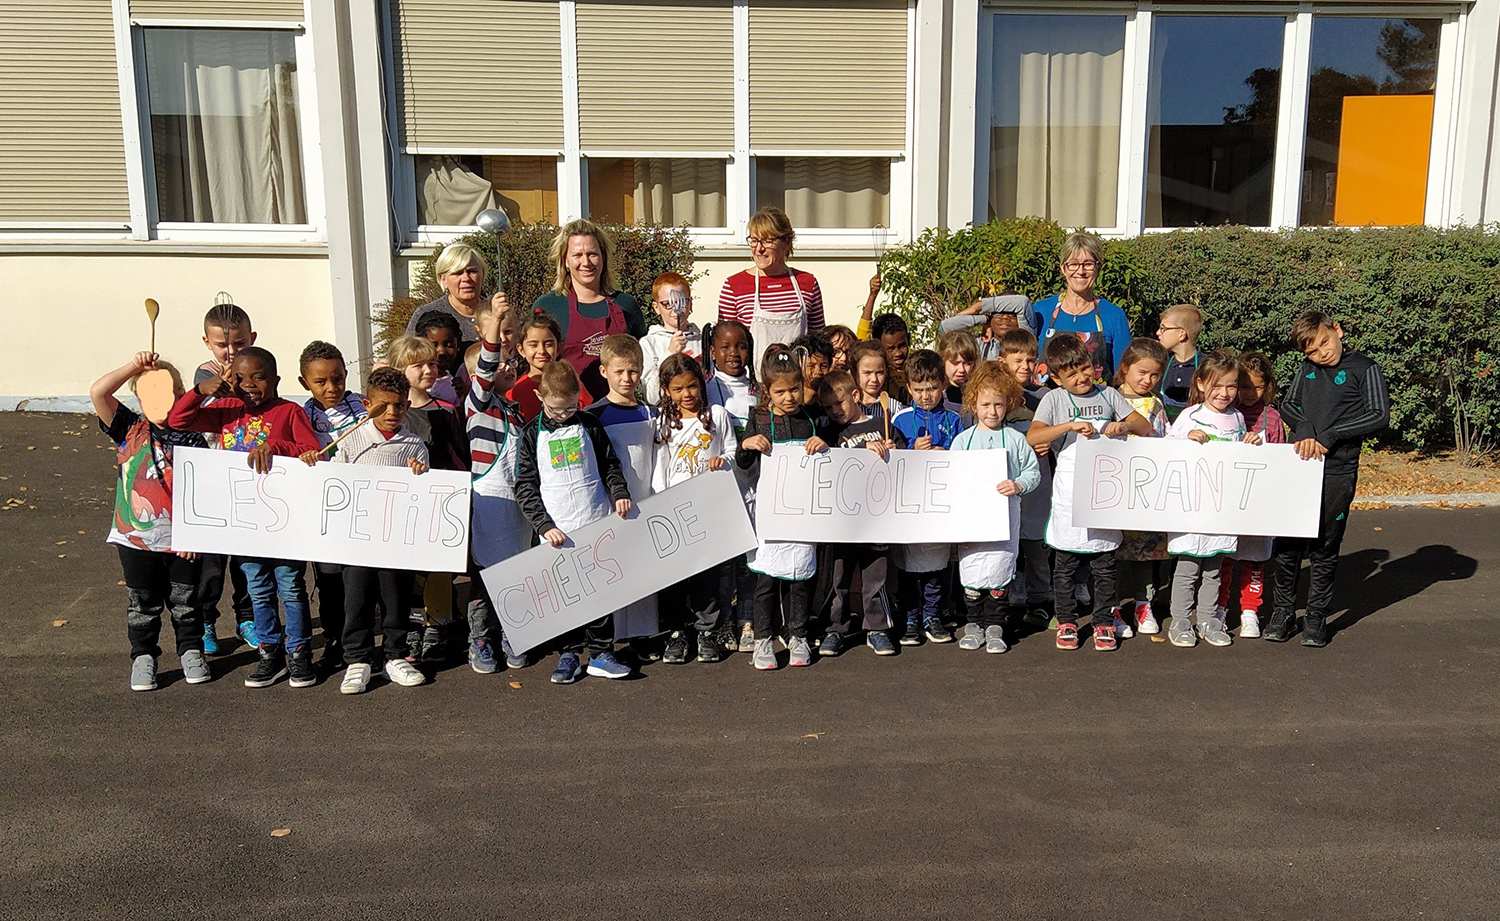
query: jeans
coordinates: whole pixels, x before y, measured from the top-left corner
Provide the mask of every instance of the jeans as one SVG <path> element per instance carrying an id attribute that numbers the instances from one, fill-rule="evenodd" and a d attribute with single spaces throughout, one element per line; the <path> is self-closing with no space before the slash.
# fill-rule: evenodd
<path id="1" fill-rule="evenodd" d="M 973 623 L 984 628 L 992 626 L 1004 627 L 1007 604 L 1004 594 L 997 595 L 989 590 L 964 588 L 964 594 L 969 613 L 968 623 Z"/>
<path id="2" fill-rule="evenodd" d="M 245 575 L 253 607 L 256 630 L 262 647 L 284 646 L 288 652 L 298 651 L 309 643 L 311 633 L 305 562 L 264 558 L 243 558 L 238 561 Z M 283 631 L 277 608 L 278 595 L 281 600 L 285 617 L 285 635 L 283 644 Z"/>
<path id="3" fill-rule="evenodd" d="M 808 619 L 814 585 L 813 579 L 797 581 L 779 579 L 768 575 L 757 573 L 755 582 L 754 633 L 757 641 L 774 637 L 777 631 L 777 620 L 782 618 L 790 637 L 808 638 Z"/>
<path id="4" fill-rule="evenodd" d="M 886 631 L 892 628 L 891 610 L 886 589 L 890 567 L 888 548 L 857 544 L 828 544 L 831 560 L 831 586 L 833 595 L 828 633 L 846 638 L 855 631 L 849 613 L 852 584 L 856 573 L 860 578 L 860 592 L 863 604 L 863 630 L 868 631 Z"/>
<path id="5" fill-rule="evenodd" d="M 142 655 L 158 657 L 163 653 L 158 643 L 161 629 L 161 614 L 169 609 L 179 656 L 188 650 L 203 650 L 203 626 L 199 598 L 200 566 L 198 562 L 185 560 L 172 553 L 149 551 L 117 545 L 128 596 L 127 631 L 132 659 Z"/>
<path id="6" fill-rule="evenodd" d="M 1177 556 L 1172 585 L 1171 604 L 1171 614 L 1173 618 L 1187 618 L 1196 610 L 1200 624 L 1206 618 L 1214 616 L 1220 585 L 1220 571 L 1223 561 L 1220 557 L 1201 558 L 1189 556 Z"/>
<path id="7" fill-rule="evenodd" d="M 1078 621 L 1078 603 L 1074 596 L 1075 573 L 1092 571 L 1094 586 L 1092 596 L 1093 609 L 1091 622 L 1096 626 L 1113 626 L 1113 609 L 1117 600 L 1114 550 L 1098 553 L 1077 553 L 1056 549 L 1053 564 L 1053 596 L 1055 611 L 1059 623 L 1076 625 Z"/>
<path id="8" fill-rule="evenodd" d="M 407 571 L 345 566 L 342 573 L 345 602 L 341 640 L 346 661 L 352 664 L 377 665 L 374 647 L 377 605 L 383 610 L 382 627 L 385 660 L 403 659 L 408 654 L 410 592 L 414 575 Z"/>
<path id="9" fill-rule="evenodd" d="M 1307 602 L 1307 613 L 1326 618 L 1332 611 L 1332 592 L 1342 540 L 1347 524 L 1349 507 L 1353 499 L 1357 482 L 1357 471 L 1346 474 L 1325 474 L 1322 491 L 1319 535 L 1315 538 L 1276 538 L 1271 565 L 1273 596 L 1273 614 L 1295 615 L 1295 599 L 1301 561 L 1305 554 L 1309 559 L 1310 581 Z"/>

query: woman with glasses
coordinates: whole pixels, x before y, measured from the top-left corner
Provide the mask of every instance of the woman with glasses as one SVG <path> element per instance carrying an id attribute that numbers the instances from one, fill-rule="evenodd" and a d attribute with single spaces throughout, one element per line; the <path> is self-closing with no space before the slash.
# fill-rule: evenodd
<path id="1" fill-rule="evenodd" d="M 1097 294 L 1094 289 L 1102 261 L 1102 243 L 1096 235 L 1081 232 L 1069 235 L 1062 246 L 1060 265 L 1066 289 L 1060 294 L 1037 301 L 1033 306 L 1033 326 L 1038 333 L 1040 351 L 1044 352 L 1048 341 L 1058 333 L 1073 333 L 1084 340 L 1094 358 L 1095 380 L 1104 381 L 1111 379 L 1132 337 L 1128 319 L 1122 308 Z M 1044 379 L 1047 370 L 1043 364 L 1037 366 L 1038 379 Z"/>
<path id="2" fill-rule="evenodd" d="M 780 208 L 765 206 L 749 219 L 747 241 L 755 264 L 753 268 L 731 275 L 720 290 L 718 322 L 737 321 L 749 327 L 756 356 L 762 355 L 770 344 L 788 344 L 803 334 L 823 330 L 825 323 L 821 291 L 813 275 L 787 266 L 786 260 L 792 254 L 795 232 L 787 215 Z"/>

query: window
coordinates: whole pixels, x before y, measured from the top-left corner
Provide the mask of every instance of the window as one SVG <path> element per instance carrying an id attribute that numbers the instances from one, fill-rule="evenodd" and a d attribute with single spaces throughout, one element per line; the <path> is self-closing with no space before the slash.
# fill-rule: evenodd
<path id="1" fill-rule="evenodd" d="M 653 224 L 723 229 L 727 224 L 727 160 L 711 158 L 589 158 L 587 162 L 588 178 L 588 213 L 595 220 L 625 224 Z"/>
<path id="2" fill-rule="evenodd" d="M 441 155 L 420 155 L 415 158 L 418 224 L 469 228 L 482 210 L 496 207 L 503 208 L 511 219 L 528 222 L 555 220 L 558 214 L 556 158 L 528 156 Z"/>
<path id="3" fill-rule="evenodd" d="M 755 206 L 776 205 L 787 213 L 794 227 L 811 229 L 826 228 L 855 229 L 885 228 L 890 222 L 891 159 L 876 157 L 776 157 L 756 156 L 755 161 Z"/>
<path id="4" fill-rule="evenodd" d="M 1301 225 L 1421 224 L 1424 218 L 1433 121 L 1441 19 L 1344 18 L 1315 16 L 1312 34 L 1307 127 L 1300 219 Z"/>
<path id="5" fill-rule="evenodd" d="M 163 222 L 241 224 L 306 224 L 307 218 L 293 33 L 277 30 L 151 28 L 143 30 L 151 156 L 156 194 L 157 220 Z"/>
<path id="6" fill-rule="evenodd" d="M 1149 227 L 1174 227 L 1232 223 L 1266 227 L 1270 223 L 1285 17 L 1260 16 L 1158 16 L 1156 20 L 1149 80 L 1150 91 L 1145 223 Z"/>
<path id="7" fill-rule="evenodd" d="M 992 91 L 989 146 L 989 219 L 1031 215 L 1057 221 L 1064 226 L 1111 227 L 1117 222 L 1126 18 L 1120 16 L 1047 15 L 995 15 L 994 19 Z"/>

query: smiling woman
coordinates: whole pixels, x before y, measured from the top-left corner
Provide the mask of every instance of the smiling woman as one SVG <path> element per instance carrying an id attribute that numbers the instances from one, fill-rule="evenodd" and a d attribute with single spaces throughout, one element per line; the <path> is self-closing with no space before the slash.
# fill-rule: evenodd
<path id="1" fill-rule="evenodd" d="M 481 291 L 485 280 L 485 265 L 476 250 L 466 244 L 454 244 L 443 249 L 434 264 L 433 273 L 445 294 L 413 311 L 404 334 L 409 336 L 416 335 L 417 321 L 432 310 L 453 316 L 458 323 L 463 343 L 475 342 L 478 338 L 474 323 L 475 314 L 482 297 Z"/>

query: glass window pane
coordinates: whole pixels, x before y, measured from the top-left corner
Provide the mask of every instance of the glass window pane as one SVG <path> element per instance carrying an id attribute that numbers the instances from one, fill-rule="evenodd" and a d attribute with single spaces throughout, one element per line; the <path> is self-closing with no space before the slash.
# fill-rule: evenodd
<path id="1" fill-rule="evenodd" d="M 588 200 L 590 218 L 599 221 L 626 224 L 654 224 L 714 228 L 726 227 L 727 160 L 688 158 L 645 158 L 623 159 L 588 158 Z"/>
<path id="2" fill-rule="evenodd" d="M 1312 35 L 1307 128 L 1300 221 L 1301 225 L 1421 224 L 1424 218 L 1441 20 L 1326 17 L 1315 17 Z"/>
<path id="3" fill-rule="evenodd" d="M 1155 21 L 1150 79 L 1146 227 L 1172 227 L 1221 224 L 1269 225 L 1270 215 L 1285 17 L 1159 16 Z"/>
<path id="4" fill-rule="evenodd" d="M 160 222 L 196 222 L 298 224 L 306 222 L 294 40 L 291 32 L 281 30 L 189 29 L 143 29 L 148 108 Z"/>
<path id="5" fill-rule="evenodd" d="M 884 158 L 833 157 L 755 157 L 756 207 L 771 205 L 783 208 L 795 228 L 815 228 L 866 229 L 889 226 L 890 159 Z"/>
<path id="6" fill-rule="evenodd" d="M 419 155 L 415 159 L 418 224 L 423 225 L 450 226 L 471 226 L 481 210 L 500 206 L 514 220 L 529 222 L 553 220 L 557 214 L 557 159 L 550 157 Z"/>
<path id="7" fill-rule="evenodd" d="M 1031 215 L 1054 220 L 1066 227 L 1113 227 L 1117 222 L 1120 128 L 1126 18 L 1117 16 L 1042 15 L 994 15 L 993 95 L 989 147 L 989 219 Z"/>

